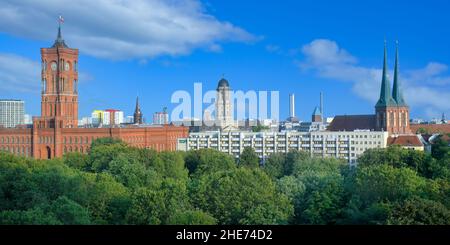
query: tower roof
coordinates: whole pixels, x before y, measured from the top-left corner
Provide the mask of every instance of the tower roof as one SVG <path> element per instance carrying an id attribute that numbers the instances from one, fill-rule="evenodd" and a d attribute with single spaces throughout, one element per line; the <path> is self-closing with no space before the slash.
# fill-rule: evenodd
<path id="1" fill-rule="evenodd" d="M 219 81 L 218 86 L 218 88 L 224 87 L 228 88 L 229 87 L 229 83 L 228 80 L 227 80 L 224 78 L 223 78 Z"/>
<path id="2" fill-rule="evenodd" d="M 398 41 L 397 43 L 396 52 L 396 56 L 394 72 L 394 78 L 393 91 L 392 96 L 398 106 L 406 106 L 406 103 L 403 97 L 403 95 L 401 89 L 399 78 L 399 62 L 398 45 Z"/>
<path id="3" fill-rule="evenodd" d="M 315 116 L 321 116 L 322 114 L 321 109 L 320 111 L 320 107 L 316 106 L 318 107 L 315 107 L 315 110 L 314 110 L 312 115 Z"/>
<path id="4" fill-rule="evenodd" d="M 58 26 L 58 30 L 57 39 L 56 38 L 55 42 L 52 47 L 52 48 L 59 47 L 68 48 L 68 47 L 65 43 L 64 39 L 62 38 L 61 29 L 61 25 Z"/>
<path id="5" fill-rule="evenodd" d="M 390 85 L 387 68 L 387 53 L 386 42 L 385 40 L 384 51 L 384 59 L 383 66 L 382 79 L 380 95 L 379 99 L 376 105 L 376 107 L 396 106 L 396 101 L 392 98 L 390 89 Z"/>

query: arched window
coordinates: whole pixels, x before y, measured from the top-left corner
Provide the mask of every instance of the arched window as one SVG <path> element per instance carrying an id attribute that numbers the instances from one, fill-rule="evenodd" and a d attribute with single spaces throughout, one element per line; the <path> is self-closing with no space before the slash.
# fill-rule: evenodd
<path id="1" fill-rule="evenodd" d="M 404 115 L 402 117 L 403 125 L 404 126 L 406 127 L 407 126 L 406 113 L 405 112 L 401 113 Z"/>
<path id="2" fill-rule="evenodd" d="M 391 112 L 389 114 L 389 124 L 390 126 L 394 126 L 394 114 L 395 113 Z"/>
<path id="3" fill-rule="evenodd" d="M 73 92 L 76 93 L 77 93 L 77 81 L 78 80 L 74 79 L 73 84 Z"/>

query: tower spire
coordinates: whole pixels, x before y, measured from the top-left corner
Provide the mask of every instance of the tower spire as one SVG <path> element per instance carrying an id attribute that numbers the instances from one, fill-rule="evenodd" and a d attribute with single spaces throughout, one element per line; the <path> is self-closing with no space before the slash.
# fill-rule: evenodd
<path id="1" fill-rule="evenodd" d="M 391 95 L 389 78 L 387 68 L 388 70 L 387 59 L 387 54 L 386 39 L 384 42 L 384 57 L 383 66 L 382 79 L 380 95 L 378 102 L 377 101 L 376 107 L 394 106 L 397 104 L 394 100 Z"/>
<path id="2" fill-rule="evenodd" d="M 399 72 L 399 58 L 398 45 L 398 41 L 396 41 L 396 56 L 395 60 L 394 77 L 393 91 L 392 96 L 393 98 L 396 102 L 398 106 L 405 106 L 406 104 L 404 100 L 403 95 L 400 89 Z"/>
<path id="3" fill-rule="evenodd" d="M 137 95 L 136 99 L 136 103 L 134 115 L 134 123 L 137 124 L 142 124 L 143 122 L 143 115 L 140 108 L 139 102 L 139 98 Z"/>
<path id="4" fill-rule="evenodd" d="M 139 97 L 137 95 L 136 100 L 136 104 L 135 109 L 136 113 L 138 111 L 140 111 L 139 101 Z"/>
<path id="5" fill-rule="evenodd" d="M 61 24 L 64 23 L 64 20 L 62 16 L 60 14 L 58 21 L 58 32 L 57 37 L 55 41 L 55 42 L 52 47 L 61 47 L 68 48 L 68 47 L 65 43 L 64 39 L 62 38 L 61 29 Z"/>

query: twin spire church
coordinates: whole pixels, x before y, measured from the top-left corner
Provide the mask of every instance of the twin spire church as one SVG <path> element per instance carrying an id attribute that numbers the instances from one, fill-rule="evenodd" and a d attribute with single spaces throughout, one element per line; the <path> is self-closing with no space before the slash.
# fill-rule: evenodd
<path id="1" fill-rule="evenodd" d="M 398 43 L 397 45 L 395 62 L 393 88 L 391 93 L 390 81 L 389 80 L 387 64 L 387 49 L 385 43 L 384 52 L 384 57 L 382 77 L 380 96 L 375 108 L 376 114 L 376 131 L 387 131 L 392 134 L 410 134 L 411 132 L 409 126 L 409 108 L 405 101 L 400 87 L 399 72 Z"/>
<path id="2" fill-rule="evenodd" d="M 394 72 L 393 87 L 391 93 L 391 85 L 388 74 L 387 51 L 386 43 L 385 41 L 384 50 L 384 54 L 382 76 L 380 95 L 378 101 L 375 106 L 375 115 L 344 115 L 336 116 L 328 128 L 331 131 L 349 131 L 360 130 L 383 131 L 389 132 L 389 135 L 395 137 L 405 135 L 411 135 L 411 132 L 409 122 L 409 108 L 404 99 L 400 83 L 399 70 L 399 61 L 398 42 L 396 48 Z"/>

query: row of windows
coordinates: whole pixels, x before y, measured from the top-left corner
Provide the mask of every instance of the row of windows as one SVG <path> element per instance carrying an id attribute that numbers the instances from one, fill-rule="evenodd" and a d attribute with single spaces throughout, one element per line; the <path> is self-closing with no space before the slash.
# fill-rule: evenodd
<path id="1" fill-rule="evenodd" d="M 4 151 L 19 155 L 24 156 L 31 156 L 31 149 L 28 147 L 14 147 L 2 146 L 1 148 L 0 146 L 0 151 Z"/>
<path id="2" fill-rule="evenodd" d="M 73 146 L 75 147 L 69 146 L 68 147 L 64 147 L 63 151 L 64 153 L 65 154 L 69 152 L 74 152 L 87 153 L 89 151 L 89 147 L 81 147 Z"/>
<path id="3" fill-rule="evenodd" d="M 0 137 L 0 143 L 5 144 L 30 144 L 31 142 L 31 137 L 27 136 L 20 136 L 22 137 L 16 136 L 12 136 L 10 137 Z M 84 136 L 86 137 L 79 136 L 76 136 L 72 137 L 63 137 L 63 143 L 66 144 L 73 144 L 71 143 L 78 144 L 88 144 L 90 143 L 95 139 L 100 137 L 92 137 Z M 52 136 L 40 136 L 39 139 L 39 143 L 42 144 L 54 143 L 54 140 Z M 122 139 L 127 142 L 132 143 L 142 142 L 144 141 L 144 137 L 126 137 Z"/>
<path id="4" fill-rule="evenodd" d="M 11 143 L 12 144 L 19 144 L 30 143 L 32 138 L 23 136 L 21 137 L 17 136 L 15 137 L 1 137 L 0 140 L 1 143 L 7 144 Z"/>

